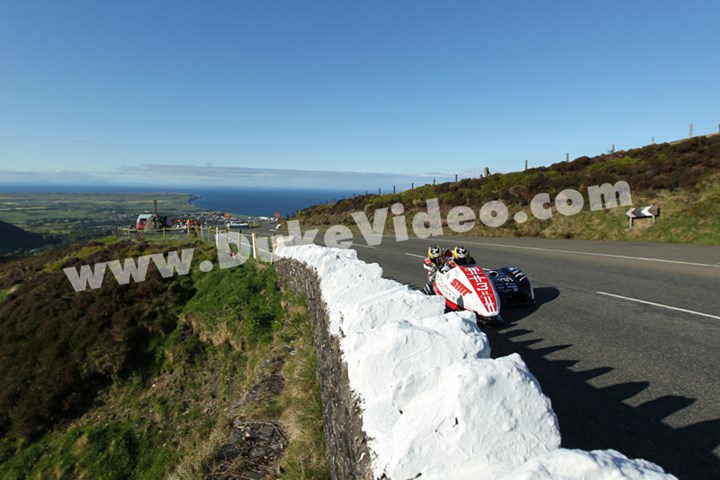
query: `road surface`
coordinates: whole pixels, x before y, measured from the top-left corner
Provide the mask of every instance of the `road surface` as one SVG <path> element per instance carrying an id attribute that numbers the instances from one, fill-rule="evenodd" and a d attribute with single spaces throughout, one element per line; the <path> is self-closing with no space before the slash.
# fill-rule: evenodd
<path id="1" fill-rule="evenodd" d="M 534 239 L 436 237 L 398 242 L 391 236 L 383 237 L 382 245 L 370 247 L 356 234 L 354 247 L 363 261 L 381 264 L 386 277 L 419 289 L 425 281 L 421 258 L 433 241 L 446 248 L 461 242 L 478 262 L 489 268 L 515 264 L 525 270 L 532 282 L 539 305 L 502 312 L 507 324 L 488 330 L 494 357 L 517 352 L 522 356 L 548 396 L 559 419 L 564 448 L 615 449 L 632 458 L 652 460 L 682 479 L 720 479 L 720 256 L 720 247 L 689 245 Z"/>

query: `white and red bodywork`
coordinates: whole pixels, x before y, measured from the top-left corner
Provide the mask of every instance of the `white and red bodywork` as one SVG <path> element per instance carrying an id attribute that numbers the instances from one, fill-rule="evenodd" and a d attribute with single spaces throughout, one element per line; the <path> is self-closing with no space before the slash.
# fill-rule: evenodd
<path id="1" fill-rule="evenodd" d="M 471 266 L 457 266 L 444 273 L 438 272 L 434 278 L 433 288 L 437 294 L 445 298 L 447 307 L 452 310 L 466 310 L 473 311 L 480 318 L 487 322 L 496 322 L 499 318 L 501 301 L 492 281 L 481 267 L 473 265 Z"/>

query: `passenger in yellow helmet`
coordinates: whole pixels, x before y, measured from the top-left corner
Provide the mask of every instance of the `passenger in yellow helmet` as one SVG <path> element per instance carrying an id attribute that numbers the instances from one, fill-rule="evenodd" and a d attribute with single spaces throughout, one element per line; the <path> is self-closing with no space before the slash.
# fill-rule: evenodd
<path id="1" fill-rule="evenodd" d="M 471 256 L 466 248 L 462 246 L 456 246 L 452 251 L 452 260 L 449 262 L 451 267 L 458 265 L 475 265 L 476 263 L 475 259 Z"/>

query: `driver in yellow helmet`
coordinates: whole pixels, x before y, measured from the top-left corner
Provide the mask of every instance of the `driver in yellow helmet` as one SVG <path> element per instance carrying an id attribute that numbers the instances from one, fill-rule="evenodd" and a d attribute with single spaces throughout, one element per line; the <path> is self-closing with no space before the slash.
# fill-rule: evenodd
<path id="1" fill-rule="evenodd" d="M 435 276 L 438 270 L 445 271 L 449 268 L 447 261 L 450 256 L 450 252 L 447 251 L 435 244 L 429 247 L 426 258 L 424 260 L 424 267 L 428 272 L 428 277 L 426 285 L 423 289 L 423 293 L 430 295 L 434 295 L 435 293 L 432 286 Z"/>

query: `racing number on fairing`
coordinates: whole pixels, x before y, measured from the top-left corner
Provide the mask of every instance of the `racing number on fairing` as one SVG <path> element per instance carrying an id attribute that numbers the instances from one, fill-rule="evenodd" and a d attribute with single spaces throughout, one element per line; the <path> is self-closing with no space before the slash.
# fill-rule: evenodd
<path id="1" fill-rule="evenodd" d="M 486 278 L 481 277 L 481 276 L 476 273 L 473 273 L 470 278 L 475 281 L 475 285 L 476 291 L 481 292 L 485 292 L 489 290 L 489 284 Z"/>

